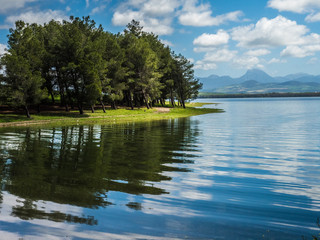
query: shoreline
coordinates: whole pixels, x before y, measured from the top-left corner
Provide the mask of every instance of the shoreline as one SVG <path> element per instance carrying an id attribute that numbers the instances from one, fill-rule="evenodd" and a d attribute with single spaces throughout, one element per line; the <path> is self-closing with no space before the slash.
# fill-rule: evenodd
<path id="1" fill-rule="evenodd" d="M 96 113 L 87 112 L 83 115 L 80 115 L 75 112 L 68 113 L 62 112 L 49 113 L 45 112 L 38 114 L 33 114 L 31 120 L 19 114 L 0 114 L 0 119 L 6 116 L 7 121 L 0 122 L 0 128 L 13 127 L 42 126 L 40 125 L 51 126 L 59 126 L 85 124 L 100 124 L 134 122 L 143 122 L 161 120 L 180 118 L 212 113 L 219 113 L 224 111 L 222 109 L 210 108 L 195 108 L 208 104 L 213 104 L 211 103 L 191 103 L 185 109 L 180 107 L 171 108 L 165 107 L 155 107 L 151 109 L 142 108 L 133 110 L 124 109 L 112 110 L 108 110 L 104 114 L 101 109 L 95 112 Z M 15 118 L 24 119 L 19 121 L 15 121 Z"/>
<path id="2" fill-rule="evenodd" d="M 306 93 L 233 93 L 235 94 L 229 93 L 216 93 L 204 92 L 200 92 L 198 98 L 202 99 L 209 98 L 265 98 L 284 97 L 320 97 L 320 92 Z"/>

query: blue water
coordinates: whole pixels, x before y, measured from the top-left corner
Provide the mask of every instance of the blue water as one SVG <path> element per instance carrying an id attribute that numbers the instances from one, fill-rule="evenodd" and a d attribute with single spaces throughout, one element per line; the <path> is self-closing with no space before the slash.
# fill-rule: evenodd
<path id="1" fill-rule="evenodd" d="M 317 223 L 320 211 L 320 98 L 265 98 L 259 99 L 201 99 L 196 101 L 217 103 L 205 107 L 222 108 L 226 112 L 144 124 L 133 124 L 40 129 L 34 128 L 2 129 L 0 133 L 1 186 L 0 209 L 0 239 L 209 239 L 301 239 L 304 235 L 307 240 L 320 233 Z"/>

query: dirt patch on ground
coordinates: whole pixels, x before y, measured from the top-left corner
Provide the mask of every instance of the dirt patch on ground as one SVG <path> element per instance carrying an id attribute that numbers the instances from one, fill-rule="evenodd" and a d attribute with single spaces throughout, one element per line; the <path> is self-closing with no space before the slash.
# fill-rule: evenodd
<path id="1" fill-rule="evenodd" d="M 161 113 L 166 113 L 170 112 L 170 108 L 160 107 L 155 107 L 154 110 L 155 108 L 156 112 Z"/>

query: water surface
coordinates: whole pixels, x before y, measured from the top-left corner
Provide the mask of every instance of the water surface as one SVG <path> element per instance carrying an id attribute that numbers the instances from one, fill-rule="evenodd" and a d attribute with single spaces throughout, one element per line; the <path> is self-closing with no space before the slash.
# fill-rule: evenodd
<path id="1" fill-rule="evenodd" d="M 0 239 L 195 239 L 301 239 L 302 235 L 309 239 L 318 234 L 317 219 L 320 215 L 320 98 L 279 98 L 273 99 L 206 99 L 200 101 L 220 103 L 217 107 L 225 109 L 225 113 L 201 115 L 189 118 L 155 122 L 112 125 L 95 125 L 48 128 L 0 128 Z"/>

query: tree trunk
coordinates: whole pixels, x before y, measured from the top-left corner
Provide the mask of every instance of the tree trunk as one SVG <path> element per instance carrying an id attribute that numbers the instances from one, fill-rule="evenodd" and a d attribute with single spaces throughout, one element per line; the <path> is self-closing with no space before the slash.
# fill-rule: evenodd
<path id="1" fill-rule="evenodd" d="M 175 107 L 175 104 L 173 94 L 171 89 L 170 94 L 170 95 L 172 107 Z"/>
<path id="2" fill-rule="evenodd" d="M 29 106 L 25 105 L 25 109 L 27 117 L 27 118 L 31 118 L 28 107 Z"/>
<path id="3" fill-rule="evenodd" d="M 131 107 L 132 111 L 134 108 L 133 103 L 131 95 L 131 91 L 129 91 L 129 97 L 128 95 L 129 99 L 129 103 Z"/>
<path id="4" fill-rule="evenodd" d="M 95 106 L 91 105 L 91 110 L 93 114 L 95 112 L 94 107 Z"/>
<path id="5" fill-rule="evenodd" d="M 40 104 L 38 104 L 37 107 L 37 112 L 40 113 L 41 109 L 40 108 Z"/>
<path id="6" fill-rule="evenodd" d="M 185 101 L 183 100 L 181 100 L 181 106 L 182 104 L 183 108 L 187 108 L 185 106 Z"/>
<path id="7" fill-rule="evenodd" d="M 116 110 L 117 108 L 116 103 L 115 105 L 115 101 L 112 101 L 111 104 L 112 109 Z"/>
<path id="8" fill-rule="evenodd" d="M 160 102 L 162 106 L 163 108 L 165 104 L 164 103 L 164 99 L 160 98 Z"/>
<path id="9" fill-rule="evenodd" d="M 66 102 L 65 107 L 66 112 L 69 112 L 70 111 L 69 108 L 68 104 Z"/>
<path id="10" fill-rule="evenodd" d="M 80 103 L 78 104 L 79 112 L 82 116 L 84 114 L 82 104 Z"/>
<path id="11" fill-rule="evenodd" d="M 52 103 L 53 104 L 55 104 L 55 101 L 53 92 L 52 91 L 50 92 Z"/>
<path id="12" fill-rule="evenodd" d="M 100 102 L 102 106 L 103 112 L 106 113 L 105 106 L 102 100 L 100 100 Z"/>
<path id="13" fill-rule="evenodd" d="M 142 91 L 143 95 L 143 99 L 146 105 L 147 109 L 149 109 L 150 108 L 147 100 L 146 95 L 143 89 Z"/>

